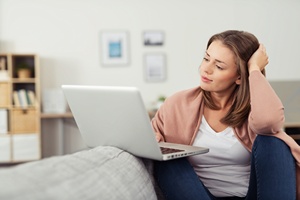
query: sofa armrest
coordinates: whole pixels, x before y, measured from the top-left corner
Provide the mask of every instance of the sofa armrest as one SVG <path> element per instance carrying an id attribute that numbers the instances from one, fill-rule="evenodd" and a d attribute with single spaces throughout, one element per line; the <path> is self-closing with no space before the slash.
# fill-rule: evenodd
<path id="1" fill-rule="evenodd" d="M 94 199 L 157 199 L 151 177 L 141 159 L 138 158 L 122 150 L 112 147 L 98 147 L 93 149 L 81 151 L 73 154 L 61 156 L 52 157 L 12 167 L 0 169 L 0 199 L 11 199 L 9 200 L 28 199 L 32 200 L 39 199 L 73 199 L 71 200 Z"/>

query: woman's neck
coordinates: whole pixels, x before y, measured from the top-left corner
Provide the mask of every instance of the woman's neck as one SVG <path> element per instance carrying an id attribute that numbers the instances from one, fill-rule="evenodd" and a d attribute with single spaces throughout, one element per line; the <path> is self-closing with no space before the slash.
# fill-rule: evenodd
<path id="1" fill-rule="evenodd" d="M 218 106 L 220 110 L 227 110 L 232 104 L 232 99 L 233 101 L 232 94 L 221 95 L 217 93 L 213 93 L 212 91 L 211 95 L 212 101 L 213 99 L 214 104 Z"/>

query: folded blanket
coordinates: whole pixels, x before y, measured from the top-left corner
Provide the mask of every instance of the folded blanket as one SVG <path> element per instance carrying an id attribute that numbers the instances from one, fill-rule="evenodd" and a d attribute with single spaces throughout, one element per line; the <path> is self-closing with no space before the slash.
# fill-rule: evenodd
<path id="1" fill-rule="evenodd" d="M 21 200 L 35 200 L 39 199 L 48 200 L 68 200 L 80 200 L 99 199 L 120 200 L 145 199 L 149 200 L 153 199 L 157 199 L 152 183 L 151 178 L 141 159 L 137 158 L 122 150 L 112 147 L 98 147 L 93 149 L 81 151 L 73 154 L 61 156 L 52 157 L 7 168 L 0 168 L 0 199 Z"/>

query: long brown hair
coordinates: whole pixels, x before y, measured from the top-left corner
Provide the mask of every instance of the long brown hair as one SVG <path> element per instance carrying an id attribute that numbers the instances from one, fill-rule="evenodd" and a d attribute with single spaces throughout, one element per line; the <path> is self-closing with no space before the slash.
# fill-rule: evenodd
<path id="1" fill-rule="evenodd" d="M 243 31 L 232 30 L 228 30 L 214 35 L 210 38 L 207 44 L 207 49 L 213 41 L 219 40 L 235 54 L 236 60 L 237 72 L 241 80 L 241 84 L 237 85 L 232 95 L 233 101 L 232 105 L 228 112 L 221 120 L 221 122 L 230 126 L 235 127 L 240 127 L 247 119 L 251 108 L 250 104 L 250 100 L 249 81 L 248 79 L 249 75 L 247 63 L 254 52 L 258 49 L 259 45 L 259 41 L 253 34 Z M 204 101 L 205 105 L 212 109 L 220 109 L 212 100 L 211 96 L 209 91 L 203 91 Z M 263 69 L 262 73 L 265 75 L 265 71 Z"/>

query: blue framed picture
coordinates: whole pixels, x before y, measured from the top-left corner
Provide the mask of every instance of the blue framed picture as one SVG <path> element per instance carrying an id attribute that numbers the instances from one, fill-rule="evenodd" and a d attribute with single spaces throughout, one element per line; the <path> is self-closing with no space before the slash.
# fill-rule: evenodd
<path id="1" fill-rule="evenodd" d="M 127 32 L 123 31 L 118 32 L 116 31 L 107 31 L 101 33 L 101 61 L 102 65 L 106 66 L 107 65 L 126 65 L 129 63 L 128 42 L 128 36 Z"/>
<path id="2" fill-rule="evenodd" d="M 119 41 L 110 41 L 108 45 L 110 46 L 108 46 L 109 50 L 109 57 L 113 59 L 114 58 L 121 58 L 122 56 L 122 42 L 121 40 Z"/>

